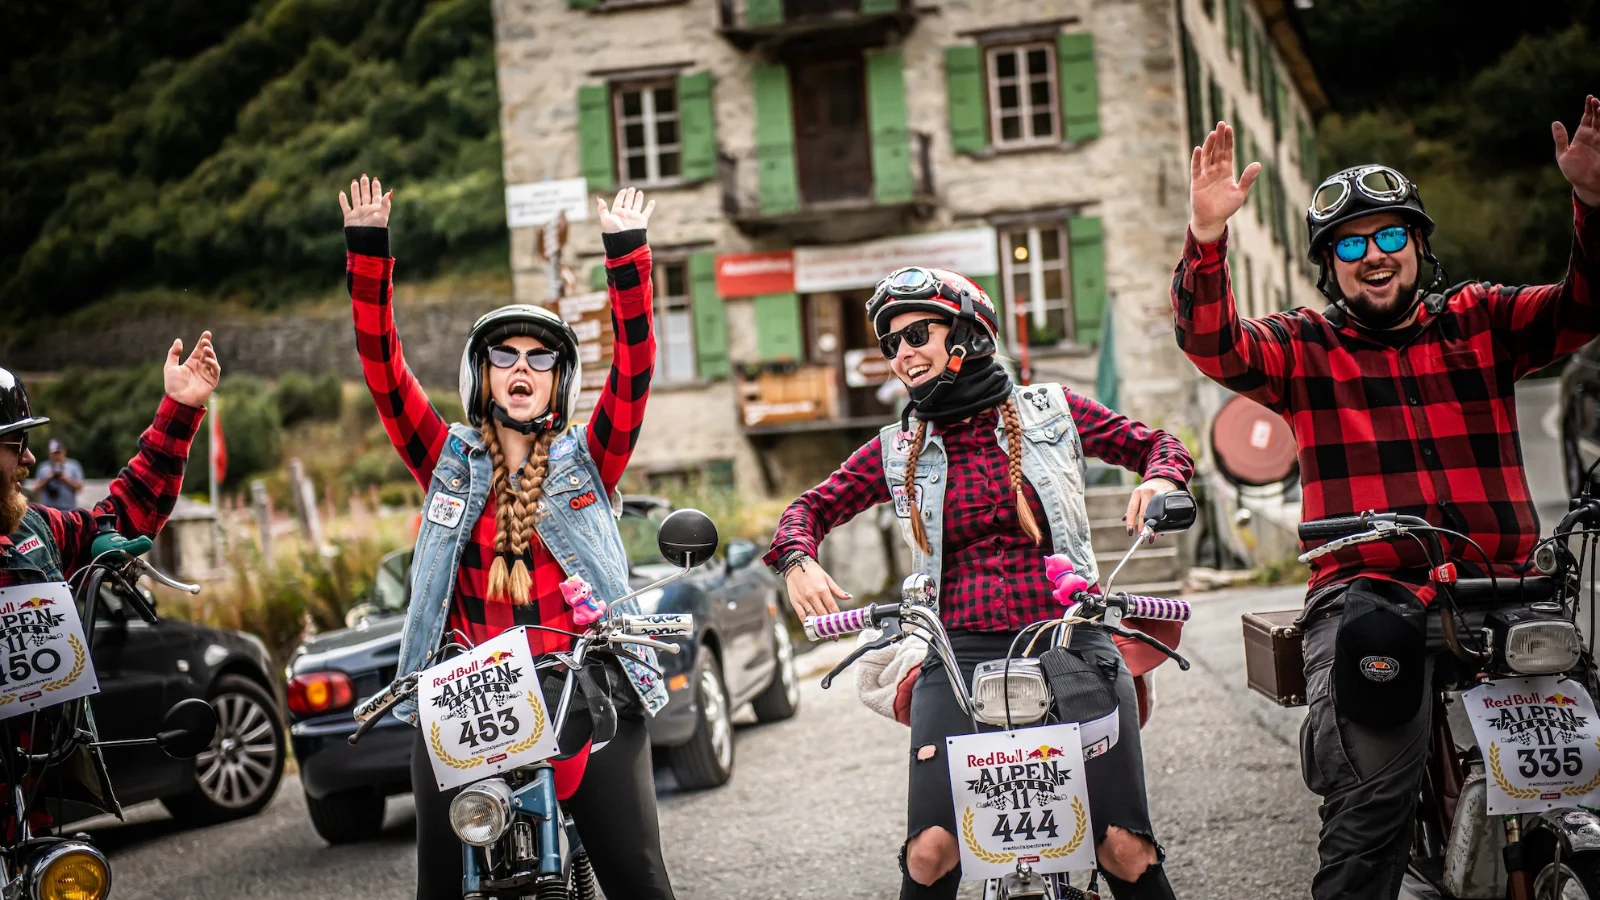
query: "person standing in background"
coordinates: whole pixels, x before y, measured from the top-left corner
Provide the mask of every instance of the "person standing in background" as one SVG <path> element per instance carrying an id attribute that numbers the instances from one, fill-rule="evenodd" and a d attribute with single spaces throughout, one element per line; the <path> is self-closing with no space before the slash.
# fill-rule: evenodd
<path id="1" fill-rule="evenodd" d="M 83 471 L 78 461 L 67 457 L 66 448 L 61 441 L 53 439 L 48 442 L 48 458 L 38 465 L 38 477 L 28 488 L 41 505 L 64 511 L 70 511 L 78 508 L 78 493 L 83 485 Z"/>

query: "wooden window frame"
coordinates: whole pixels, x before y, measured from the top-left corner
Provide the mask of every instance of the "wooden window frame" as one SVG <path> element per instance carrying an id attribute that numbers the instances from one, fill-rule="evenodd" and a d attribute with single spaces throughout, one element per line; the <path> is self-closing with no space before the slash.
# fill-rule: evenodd
<path id="1" fill-rule="evenodd" d="M 610 83 L 616 173 L 618 182 L 645 187 L 669 187 L 684 184 L 683 169 L 684 164 L 681 115 L 682 107 L 676 76 L 616 80 Z M 626 128 L 633 120 L 624 115 L 623 106 L 624 95 L 636 91 L 640 97 L 640 122 L 644 123 L 646 177 L 641 179 L 631 177 L 628 168 L 629 147 L 626 141 Z M 669 114 L 677 129 L 678 142 L 664 147 L 657 143 L 657 124 L 665 118 L 654 111 L 655 91 L 665 86 L 673 92 L 675 109 Z M 678 159 L 678 174 L 664 177 L 659 174 L 662 152 L 676 152 Z"/>
<path id="2" fill-rule="evenodd" d="M 1010 336 L 1013 346 L 1017 345 L 1016 324 L 1018 310 L 1013 285 L 1020 268 L 1026 267 L 1032 298 L 1028 311 L 1030 329 L 1038 327 L 1037 320 L 1040 316 L 1048 317 L 1053 302 L 1057 302 L 1062 313 L 1063 326 L 1061 338 L 1053 344 L 1040 345 L 1040 349 L 1053 349 L 1073 346 L 1081 343 L 1076 332 L 1076 314 L 1073 295 L 1070 234 L 1066 217 L 1017 221 L 997 226 L 999 251 L 1001 256 L 999 274 L 1005 319 L 1002 330 Z M 1043 230 L 1053 230 L 1059 233 L 1060 258 L 1046 265 L 1041 255 Z M 1063 296 L 1057 301 L 1043 295 L 1044 274 L 1047 268 L 1060 268 Z M 1018 232 L 1027 232 L 1029 259 L 1022 264 L 1014 260 L 1010 236 Z"/>
<path id="3" fill-rule="evenodd" d="M 989 147 L 996 151 L 1024 150 L 1060 146 L 1064 140 L 1065 125 L 1060 90 L 1060 64 L 1055 41 L 1025 40 L 982 44 L 985 99 L 988 111 Z M 1050 114 L 1054 131 L 1052 135 L 1042 138 L 1031 134 L 1033 117 L 1036 113 L 1032 106 L 1029 89 L 1033 80 L 1027 73 L 1026 52 L 1041 48 L 1049 54 L 1046 74 L 1050 88 Z M 1020 139 L 1006 140 L 1001 129 L 1002 110 L 999 102 L 1000 78 L 997 71 L 997 56 L 1006 52 L 1017 54 L 1019 69 L 1014 79 L 1018 87 L 1018 114 L 1028 136 Z"/>
<path id="4" fill-rule="evenodd" d="M 697 338 L 694 318 L 695 314 L 689 255 L 673 255 L 656 256 L 654 261 L 653 310 L 658 341 L 657 357 L 655 361 L 655 377 L 661 386 L 688 385 L 700 382 Z M 689 365 L 690 370 L 687 376 L 674 376 L 666 366 L 668 338 L 666 314 L 674 308 L 687 314 Z M 684 292 L 680 295 L 671 294 L 667 288 L 668 271 L 673 268 L 682 268 Z"/>

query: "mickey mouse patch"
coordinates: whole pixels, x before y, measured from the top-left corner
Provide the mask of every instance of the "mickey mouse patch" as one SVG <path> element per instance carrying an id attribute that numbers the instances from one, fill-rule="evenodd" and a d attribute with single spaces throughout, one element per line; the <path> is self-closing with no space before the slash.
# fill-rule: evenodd
<path id="1" fill-rule="evenodd" d="M 896 431 L 893 447 L 897 454 L 904 455 L 909 454 L 912 447 L 914 436 L 914 432 L 905 430 Z"/>
<path id="2" fill-rule="evenodd" d="M 431 522 L 451 529 L 460 523 L 466 505 L 465 500 L 440 492 L 434 494 L 430 501 L 426 517 Z"/>
<path id="3" fill-rule="evenodd" d="M 891 490 L 891 496 L 893 500 L 896 515 L 901 518 L 911 518 L 911 504 L 908 500 L 908 495 L 905 485 L 892 485 Z M 920 510 L 923 497 L 922 485 L 916 485 L 914 495 L 917 506 Z"/>
<path id="4" fill-rule="evenodd" d="M 1024 397 L 1029 400 L 1036 409 L 1040 411 L 1045 411 L 1049 409 L 1051 405 L 1051 399 L 1048 391 L 1042 389 L 1031 393 L 1025 393 Z"/>

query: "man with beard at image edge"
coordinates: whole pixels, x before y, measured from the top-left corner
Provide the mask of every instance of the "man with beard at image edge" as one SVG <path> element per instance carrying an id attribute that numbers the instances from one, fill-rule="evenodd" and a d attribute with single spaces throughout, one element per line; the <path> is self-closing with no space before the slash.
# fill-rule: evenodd
<path id="1" fill-rule="evenodd" d="M 150 548 L 150 539 L 163 527 L 179 496 L 191 443 L 203 418 L 205 405 L 221 375 L 209 332 L 205 332 L 186 361 L 180 362 L 183 346 L 181 339 L 171 345 L 164 368 L 165 392 L 152 423 L 138 439 L 138 452 L 110 485 L 108 496 L 93 508 L 65 511 L 27 502 L 21 488 L 36 460 L 30 445 L 30 430 L 50 421 L 32 411 L 24 384 L 10 371 L 0 367 L 0 587 L 62 581 L 101 552 L 114 548 L 137 554 Z M 98 517 L 112 516 L 117 535 L 98 535 Z"/>

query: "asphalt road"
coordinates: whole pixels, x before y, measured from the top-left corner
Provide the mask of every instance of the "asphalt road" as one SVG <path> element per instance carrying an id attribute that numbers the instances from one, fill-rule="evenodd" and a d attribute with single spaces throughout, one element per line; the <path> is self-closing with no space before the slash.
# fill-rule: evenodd
<path id="1" fill-rule="evenodd" d="M 808 670 L 800 715 L 790 722 L 740 729 L 735 777 L 725 788 L 701 793 L 677 792 L 665 776 L 659 790 L 664 849 L 679 897 L 718 900 L 895 897 L 899 881 L 895 859 L 903 833 L 908 731 L 859 705 L 846 679 L 829 692 L 819 689 L 817 676 L 846 648 L 832 644 L 801 659 Z M 1194 664 L 1186 674 L 1169 663 L 1159 671 L 1157 712 L 1143 735 L 1152 812 L 1179 897 L 1302 897 L 1315 868 L 1316 800 L 1300 783 L 1296 743 L 1301 711 L 1279 709 L 1246 689 L 1239 617 L 1245 611 L 1297 607 L 1301 589 L 1226 591 L 1192 598 L 1198 608 L 1181 647 Z M 246 896 L 260 900 L 335 896 L 345 900 L 410 897 L 415 866 L 413 810 L 409 798 L 391 799 L 384 836 L 366 845 L 329 848 L 311 831 L 297 780 L 289 776 L 267 810 L 252 819 L 204 829 L 179 830 L 156 804 L 132 809 L 127 824 L 101 823 L 92 831 L 113 858 L 116 897 L 172 899 Z M 1547 382 L 1527 387 L 1522 405 L 1524 450 L 1547 531 L 1563 508 L 1557 444 L 1542 426 L 1554 386 Z M 967 885 L 962 897 L 977 896 L 976 885 Z"/>

